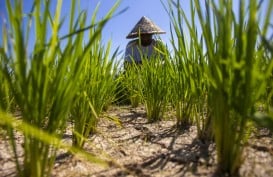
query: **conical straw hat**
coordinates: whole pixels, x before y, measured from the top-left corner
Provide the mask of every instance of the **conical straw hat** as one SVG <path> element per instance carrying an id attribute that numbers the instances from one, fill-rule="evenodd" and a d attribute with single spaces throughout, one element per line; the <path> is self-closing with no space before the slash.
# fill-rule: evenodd
<path id="1" fill-rule="evenodd" d="M 161 29 L 149 19 L 146 17 L 144 15 L 134 27 L 130 33 L 128 34 L 126 38 L 136 38 L 139 36 L 139 32 L 141 34 L 162 34 L 167 33 Z"/>

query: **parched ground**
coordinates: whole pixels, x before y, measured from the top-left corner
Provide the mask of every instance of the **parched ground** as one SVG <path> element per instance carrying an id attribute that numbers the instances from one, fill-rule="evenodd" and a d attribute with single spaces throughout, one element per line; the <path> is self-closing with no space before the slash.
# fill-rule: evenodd
<path id="1" fill-rule="evenodd" d="M 85 146 L 86 150 L 109 162 L 110 166 L 104 166 L 88 162 L 84 159 L 69 155 L 61 151 L 56 160 L 52 174 L 53 177 L 82 177 L 86 176 L 103 177 L 135 176 L 144 177 L 188 177 L 225 176 L 217 173 L 215 145 L 211 142 L 202 142 L 197 139 L 197 130 L 195 126 L 185 128 L 184 130 L 177 130 L 174 120 L 166 120 L 155 123 L 147 123 L 145 116 L 145 111 L 143 107 L 133 108 L 126 106 L 122 107 L 112 107 L 104 117 L 99 123 L 98 133 L 89 138 Z M 248 144 L 245 149 L 244 154 L 245 160 L 240 170 L 240 176 L 245 177 L 273 177 L 273 137 L 271 133 L 264 129 L 256 131 L 251 137 Z M 15 176 L 15 168 L 8 144 L 5 137 L 0 137 L 0 176 Z M 64 137 L 64 141 L 71 143 L 71 132 L 69 128 Z M 121 124 L 116 124 L 108 118 L 119 118 Z M 22 144 L 22 139 L 18 135 L 18 145 Z"/>

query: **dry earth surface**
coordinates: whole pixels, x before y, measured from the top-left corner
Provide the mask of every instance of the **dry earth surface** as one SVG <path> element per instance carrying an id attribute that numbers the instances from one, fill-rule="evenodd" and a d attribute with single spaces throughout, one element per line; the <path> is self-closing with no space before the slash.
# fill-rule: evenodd
<path id="1" fill-rule="evenodd" d="M 184 177 L 226 176 L 217 172 L 215 145 L 211 142 L 202 142 L 197 139 L 197 131 L 195 126 L 189 127 L 182 130 L 177 130 L 172 114 L 168 115 L 172 120 L 165 120 L 155 123 L 147 123 L 145 116 L 145 111 L 143 107 L 133 108 L 126 106 L 122 107 L 112 107 L 102 119 L 99 123 L 98 133 L 90 137 L 85 146 L 85 150 L 96 155 L 103 159 L 107 159 L 109 166 L 104 166 L 92 163 L 82 158 L 76 156 L 72 156 L 62 151 L 60 151 L 55 163 L 52 173 L 52 177 L 83 177 L 87 176 L 102 177 L 136 176 L 143 177 Z M 244 153 L 245 160 L 240 169 L 240 176 L 247 177 L 273 177 L 273 138 L 271 133 L 264 129 L 260 129 L 251 135 L 249 142 L 246 147 Z M 7 141 L 7 137 L 3 136 L 3 132 L 0 132 L 0 176 L 11 177 L 16 176 L 15 167 L 10 148 Z M 71 128 L 68 128 L 64 137 L 64 141 L 71 143 Z M 120 119 L 121 125 L 115 123 L 109 120 L 108 117 L 116 117 Z M 18 148 L 22 148 L 22 136 L 18 135 L 17 140 Z M 23 156 L 22 149 L 19 155 Z"/>

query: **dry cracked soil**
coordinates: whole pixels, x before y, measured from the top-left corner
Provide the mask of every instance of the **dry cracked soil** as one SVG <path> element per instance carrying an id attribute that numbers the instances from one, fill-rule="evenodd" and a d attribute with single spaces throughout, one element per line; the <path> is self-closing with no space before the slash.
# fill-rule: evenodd
<path id="1" fill-rule="evenodd" d="M 167 115 L 171 119 L 153 123 L 148 123 L 146 117 L 145 109 L 141 106 L 137 108 L 132 108 L 128 106 L 114 106 L 102 117 L 99 123 L 97 133 L 89 137 L 84 148 L 87 151 L 108 162 L 108 166 L 103 165 L 90 162 L 80 157 L 70 155 L 64 151 L 59 151 L 52 173 L 52 177 L 121 177 L 125 176 L 140 177 L 205 177 L 210 176 L 214 177 L 227 175 L 217 172 L 215 144 L 212 142 L 202 142 L 197 137 L 197 128 L 193 126 L 178 130 L 175 125 L 175 121 L 172 114 Z M 273 177 L 273 138 L 272 133 L 265 129 L 258 129 L 251 135 L 243 153 L 244 157 L 244 161 L 239 171 L 240 176 L 245 177 Z M 0 141 L 0 176 L 7 177 L 12 177 L 16 176 L 15 166 L 10 147 L 8 143 L 8 138 L 1 132 Z M 71 144 L 71 126 L 68 127 L 62 140 Z M 16 141 L 19 149 L 22 148 L 22 136 L 18 135 Z M 120 125 L 110 119 L 113 118 L 119 118 Z M 23 156 L 22 149 L 18 156 Z"/>

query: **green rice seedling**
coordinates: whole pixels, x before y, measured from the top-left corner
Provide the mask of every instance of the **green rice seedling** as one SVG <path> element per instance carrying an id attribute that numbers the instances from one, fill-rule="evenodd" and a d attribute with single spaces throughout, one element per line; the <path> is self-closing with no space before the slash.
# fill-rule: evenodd
<path id="1" fill-rule="evenodd" d="M 194 3 L 201 27 L 203 32 L 205 47 L 207 51 L 207 60 L 208 66 L 206 73 L 210 82 L 208 93 L 209 107 L 210 107 L 213 124 L 213 129 L 217 152 L 217 158 L 220 170 L 231 175 L 236 175 L 243 161 L 242 153 L 245 141 L 247 141 L 248 121 L 253 112 L 253 107 L 260 94 L 259 90 L 263 89 L 265 75 L 261 74 L 256 61 L 263 59 L 259 57 L 256 49 L 257 45 L 259 25 L 257 15 L 259 13 L 258 2 L 254 0 L 250 0 L 247 6 L 244 0 L 237 2 L 239 3 L 238 18 L 233 8 L 233 0 L 205 1 L 205 15 L 201 7 L 201 1 L 195 0 Z M 272 1 L 269 6 L 267 14 L 271 13 Z"/>
<path id="2" fill-rule="evenodd" d="M 128 92 L 126 85 L 125 87 L 126 79 L 126 75 L 123 69 L 119 69 L 116 76 L 115 77 L 115 81 L 117 82 L 117 86 L 115 91 L 115 95 L 116 97 L 114 102 L 113 103 L 113 104 L 118 105 L 129 105 L 131 104 L 129 90 Z"/>
<path id="3" fill-rule="evenodd" d="M 193 105 L 193 93 L 195 88 L 193 81 L 192 74 L 192 70 L 194 66 L 194 63 L 191 58 L 194 51 L 189 51 L 186 45 L 186 41 L 180 22 L 178 24 L 174 16 L 170 16 L 172 20 L 172 24 L 174 29 L 174 33 L 172 33 L 172 43 L 174 50 L 174 59 L 172 65 L 172 72 L 173 70 L 172 77 L 172 102 L 174 105 L 176 111 L 177 125 L 178 127 L 182 127 L 187 126 L 192 124 L 192 120 L 191 116 Z M 176 46 L 174 37 L 178 39 Z M 174 15 L 173 12 L 169 14 Z"/>
<path id="4" fill-rule="evenodd" d="M 3 70 L 0 70 L 0 78 L 1 82 L 0 89 L 0 110 L 10 111 L 12 104 L 13 98 L 8 87 L 7 79 L 6 81 L 4 74 L 6 74 L 1 71 Z M 2 42 L 2 48 L 0 48 L 0 49 L 3 52 L 8 50 L 7 32 L 7 31 L 5 27 L 3 27 L 2 30 L 2 39 L 3 37 Z M 5 67 L 5 60 L 8 59 L 3 57 L 5 56 L 0 55 L 0 62 L 1 68 Z"/>
<path id="5" fill-rule="evenodd" d="M 186 68 L 184 67 L 192 67 L 185 61 L 179 61 L 178 63 L 176 59 L 180 60 L 180 58 L 175 52 L 175 61 L 172 66 L 173 66 L 172 82 L 172 94 L 171 96 L 173 105 L 174 105 L 176 113 L 177 125 L 178 127 L 182 127 L 190 125 L 193 123 L 192 114 L 191 116 L 193 106 L 194 104 L 193 92 L 191 92 L 191 86 L 193 86 L 194 85 L 189 85 L 189 82 L 191 82 L 190 74 Z"/>
<path id="6" fill-rule="evenodd" d="M 203 139 L 210 134 L 208 128 L 210 123 L 207 104 L 207 89 L 208 83 L 204 74 L 204 69 L 206 65 L 204 58 L 204 54 L 203 47 L 198 45 L 202 39 L 198 40 L 197 28 L 194 20 L 189 21 L 184 13 L 182 6 L 180 5 L 180 1 L 175 2 L 173 1 L 169 1 L 168 6 L 164 5 L 165 9 L 168 13 L 171 20 L 171 43 L 174 50 L 174 54 L 172 66 L 172 102 L 175 107 L 178 127 L 184 127 L 196 123 L 199 137 Z M 195 11 L 191 10 L 191 18 L 194 19 Z"/>
<path id="7" fill-rule="evenodd" d="M 273 46 L 272 41 L 271 41 L 264 36 L 266 34 L 262 34 L 262 41 L 259 47 L 259 53 L 261 58 L 264 58 L 264 60 L 261 60 L 260 64 L 261 72 L 266 72 L 266 70 L 267 66 L 271 63 L 273 55 Z M 259 107 L 260 111 L 271 111 L 269 110 L 272 106 L 273 108 L 273 87 L 272 83 L 273 79 L 273 72 L 271 72 L 266 74 L 270 75 L 267 80 L 266 87 L 266 92 L 263 96 L 262 100 L 260 101 L 265 105 L 263 106 L 262 107 L 260 103 Z M 271 37 L 273 35 L 272 33 Z"/>
<path id="8" fill-rule="evenodd" d="M 203 96 L 201 93 L 198 100 L 197 98 L 194 106 L 193 115 L 195 119 L 195 124 L 197 128 L 197 133 L 198 139 L 199 139 L 204 142 L 213 140 L 212 120 L 212 118 L 210 112 L 210 108 L 208 104 L 208 94 L 205 92 L 203 92 Z M 203 91 L 207 89 L 205 87 Z"/>
<path id="9" fill-rule="evenodd" d="M 80 90 L 78 96 L 77 102 L 72 112 L 73 116 L 74 133 L 73 134 L 73 144 L 78 147 L 83 147 L 86 139 L 91 134 L 95 133 L 99 117 L 104 110 L 114 101 L 115 97 L 115 91 L 118 83 L 115 78 L 117 71 L 117 65 L 113 61 L 115 54 L 110 58 L 109 54 L 111 47 L 111 43 L 109 42 L 106 47 L 102 46 L 100 38 L 97 38 L 94 43 L 89 54 L 79 80 Z"/>
<path id="10" fill-rule="evenodd" d="M 108 42 L 106 46 L 102 46 L 101 33 L 101 29 L 95 27 L 88 33 L 90 38 L 96 34 L 99 30 L 98 37 L 94 40 L 86 59 L 78 83 L 80 85 L 80 89 L 78 93 L 78 98 L 72 112 L 74 129 L 73 130 L 73 144 L 78 147 L 83 147 L 86 139 L 90 136 L 88 135 L 95 133 L 97 124 L 99 120 L 99 117 L 104 110 L 113 102 L 116 96 L 116 90 L 118 82 L 115 77 L 117 75 L 118 67 L 117 63 L 114 63 L 114 59 L 117 53 L 117 51 L 110 57 L 111 41 Z M 94 12 L 91 20 L 91 24 L 96 25 L 96 16 L 99 5 Z M 106 15 L 109 17 L 113 15 L 114 8 Z"/>
<path id="11" fill-rule="evenodd" d="M 13 98 L 11 93 L 8 87 L 8 84 L 4 77 L 3 73 L 0 72 L 0 78 L 1 82 L 0 89 L 0 110 L 4 110 L 8 112 L 14 111 L 13 110 L 14 105 L 13 102 Z"/>
<path id="12" fill-rule="evenodd" d="M 9 31 L 7 39 L 11 49 L 9 50 L 2 46 L 0 51 L 1 65 L 1 73 L 8 84 L 8 88 L 14 97 L 14 101 L 21 113 L 22 121 L 55 137 L 61 137 L 63 131 L 66 126 L 66 121 L 74 102 L 78 88 L 78 84 L 75 84 L 79 79 L 84 64 L 94 42 L 111 15 L 109 14 L 101 21 L 97 25 L 96 32 L 86 41 L 86 45 L 83 45 L 83 32 L 95 26 L 83 27 L 85 23 L 85 19 L 81 16 L 75 21 L 75 0 L 71 1 L 71 8 L 69 30 L 69 34 L 63 37 L 59 37 L 59 32 L 62 23 L 60 20 L 62 1 L 57 1 L 57 4 L 54 15 L 50 11 L 50 3 L 53 1 L 45 1 L 35 0 L 33 6 L 32 10 L 26 18 L 22 12 L 23 6 L 23 1 L 15 0 L 13 4 L 7 0 L 6 5 L 8 13 L 8 21 Z M 18 152 L 17 151 L 14 132 L 12 126 L 7 129 L 9 134 L 17 168 L 18 176 L 36 177 L 49 176 L 56 156 L 57 148 L 47 141 L 43 141 L 35 135 L 35 131 L 29 132 L 23 130 L 24 144 L 23 148 L 24 152 L 23 163 L 19 162 Z M 33 23 L 35 43 L 33 51 L 28 53 L 27 48 L 31 25 Z M 65 43 L 60 40 L 67 39 Z M 24 21 L 28 24 L 24 26 Z M 111 9 L 113 11 L 116 6 Z"/>
<path id="13" fill-rule="evenodd" d="M 130 103 L 132 107 L 137 107 L 141 102 L 141 95 L 142 87 L 143 87 L 141 83 L 140 70 L 141 69 L 140 66 L 139 66 L 133 62 L 130 66 L 127 67 L 126 71 L 124 71 L 122 83 L 123 86 L 127 92 L 127 96 L 129 97 Z"/>
<path id="14" fill-rule="evenodd" d="M 262 96 L 261 100 L 259 100 L 255 113 L 251 118 L 257 125 L 261 127 L 265 127 L 273 131 L 273 113 L 272 109 L 273 105 L 273 87 L 272 83 L 273 77 L 273 70 L 268 69 L 269 67 L 268 66 L 272 65 L 273 49 L 273 45 L 271 40 L 266 38 L 266 30 L 262 32 L 261 33 L 262 40 L 259 47 L 259 51 L 257 52 L 261 55 L 259 57 L 265 59 L 261 61 L 259 67 L 261 72 L 268 76 L 269 77 L 265 77 L 266 81 L 265 92 Z M 271 5 L 271 11 L 273 11 L 273 7 Z M 267 18 L 269 18 L 269 14 L 267 14 Z M 270 25 L 268 24 L 264 23 L 266 24 L 264 25 Z M 271 36 L 272 38 L 272 33 Z"/>
<path id="15" fill-rule="evenodd" d="M 141 83 L 143 87 L 142 88 L 141 96 L 145 106 L 147 114 L 148 121 L 151 122 L 157 121 L 163 118 L 164 112 L 165 112 L 168 101 L 170 86 L 169 88 L 170 80 L 169 73 L 170 63 L 168 59 L 167 52 L 165 51 L 161 51 L 163 55 L 164 59 L 164 61 L 162 60 L 161 56 L 155 56 L 155 58 L 151 58 L 150 60 L 144 59 L 142 59 L 142 65 L 140 70 L 141 76 Z"/>

